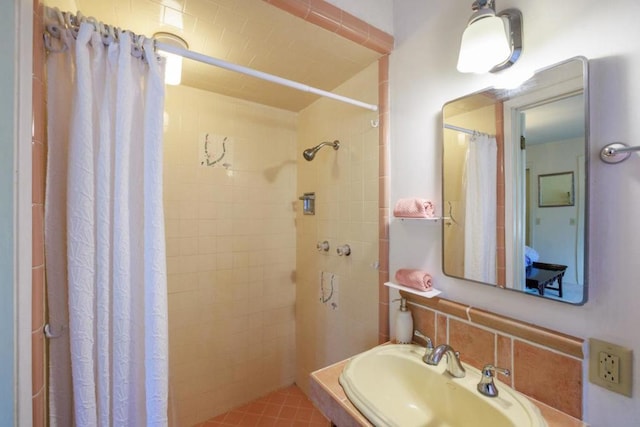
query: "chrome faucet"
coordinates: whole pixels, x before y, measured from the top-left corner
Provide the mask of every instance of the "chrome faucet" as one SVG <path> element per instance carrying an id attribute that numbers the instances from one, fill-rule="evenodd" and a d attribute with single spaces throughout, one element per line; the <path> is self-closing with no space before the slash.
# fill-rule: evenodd
<path id="1" fill-rule="evenodd" d="M 414 330 L 414 336 L 416 336 L 422 339 L 426 342 L 425 351 L 423 358 L 422 357 L 423 362 L 428 363 L 427 361 L 434 349 L 434 347 L 431 339 L 427 336 L 423 334 L 418 330 Z"/>
<path id="2" fill-rule="evenodd" d="M 454 350 L 449 344 L 441 344 L 435 348 L 428 357 L 426 357 L 425 363 L 432 365 L 438 365 L 445 354 L 447 358 L 447 370 L 453 377 L 462 378 L 467 374 L 459 359 L 459 353 Z"/>
<path id="3" fill-rule="evenodd" d="M 498 397 L 498 390 L 494 382 L 494 373 L 498 372 L 508 376 L 510 375 L 510 371 L 508 369 L 496 367 L 490 364 L 486 364 L 483 368 L 481 372 L 481 379 L 477 386 L 477 390 L 483 395 L 489 397 Z"/>

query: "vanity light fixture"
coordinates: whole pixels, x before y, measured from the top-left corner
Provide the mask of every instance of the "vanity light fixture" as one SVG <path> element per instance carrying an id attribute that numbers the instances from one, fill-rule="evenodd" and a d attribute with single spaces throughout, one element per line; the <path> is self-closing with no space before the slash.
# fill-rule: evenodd
<path id="1" fill-rule="evenodd" d="M 182 63 L 182 56 L 163 51 L 158 51 L 158 54 L 166 58 L 165 73 L 165 84 L 174 85 L 179 85 L 181 81 Z M 153 37 L 156 41 L 185 49 L 188 49 L 188 44 L 184 39 L 174 34 L 166 32 L 158 32 L 153 35 Z"/>
<path id="2" fill-rule="evenodd" d="M 510 8 L 496 14 L 495 9 L 495 0 L 475 0 L 472 5 L 473 13 L 462 36 L 457 68 L 461 73 L 477 73 L 496 72 L 508 68 L 518 60 L 522 50 L 522 13 L 517 9 Z"/>

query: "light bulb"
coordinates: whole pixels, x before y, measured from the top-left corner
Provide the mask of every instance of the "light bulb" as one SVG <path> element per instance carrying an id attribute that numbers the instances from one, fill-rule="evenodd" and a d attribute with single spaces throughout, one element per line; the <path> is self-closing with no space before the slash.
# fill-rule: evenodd
<path id="1" fill-rule="evenodd" d="M 501 18 L 494 15 L 481 18 L 470 23 L 463 33 L 457 67 L 458 71 L 465 73 L 486 73 L 509 58 L 511 51 L 507 36 L 506 22 Z"/>
<path id="2" fill-rule="evenodd" d="M 174 85 L 178 85 L 181 83 L 182 57 L 178 55 L 172 53 L 164 52 L 159 53 L 166 58 L 165 71 L 165 84 Z"/>
<path id="3" fill-rule="evenodd" d="M 174 85 L 178 85 L 181 83 L 182 61 L 182 56 L 159 49 L 158 54 L 166 58 L 165 65 L 165 84 Z M 153 35 L 157 42 L 163 43 L 175 47 L 183 49 L 188 49 L 188 45 L 186 41 L 180 37 L 174 34 L 163 32 L 158 32 Z"/>

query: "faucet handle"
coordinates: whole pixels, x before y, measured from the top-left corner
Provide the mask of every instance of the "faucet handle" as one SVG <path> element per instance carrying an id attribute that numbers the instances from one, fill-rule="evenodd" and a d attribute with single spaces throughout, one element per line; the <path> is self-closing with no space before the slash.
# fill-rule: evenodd
<path id="1" fill-rule="evenodd" d="M 477 386 L 477 390 L 482 394 L 488 397 L 494 397 L 498 396 L 498 390 L 495 385 L 494 380 L 495 372 L 501 373 L 507 376 L 511 375 L 510 374 L 510 370 L 508 369 L 496 367 L 491 364 L 487 364 L 482 368 L 481 373 L 481 379 Z"/>
<path id="2" fill-rule="evenodd" d="M 484 366 L 482 370 L 482 374 L 483 378 L 490 377 L 488 378 L 494 377 L 494 373 L 497 372 L 502 374 L 506 376 L 510 376 L 510 370 L 505 368 L 496 367 L 492 364 L 488 364 Z"/>
<path id="3" fill-rule="evenodd" d="M 434 349 L 433 343 L 431 339 L 429 337 L 422 333 L 418 330 L 414 330 L 414 336 L 416 336 L 423 339 L 426 343 L 425 349 L 425 353 L 423 357 L 423 362 L 424 360 L 426 364 L 426 359 L 430 356 Z"/>

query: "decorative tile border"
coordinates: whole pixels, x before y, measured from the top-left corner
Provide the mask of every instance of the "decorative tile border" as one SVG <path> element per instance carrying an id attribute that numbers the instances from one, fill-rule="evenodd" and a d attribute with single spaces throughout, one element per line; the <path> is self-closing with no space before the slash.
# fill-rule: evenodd
<path id="1" fill-rule="evenodd" d="M 42 35 L 44 30 L 43 3 L 38 0 L 33 2 L 33 40 L 32 113 L 33 117 L 32 136 L 32 219 L 32 305 L 31 309 L 32 331 L 32 425 L 36 427 L 45 426 L 47 419 L 47 358 L 46 343 L 43 331 L 45 320 L 45 302 L 46 296 L 44 246 L 44 204 L 47 144 L 46 139 L 46 111 L 45 54 Z"/>
<path id="2" fill-rule="evenodd" d="M 272 5 L 332 32 L 382 54 L 388 54 L 393 50 L 394 37 L 333 5 L 323 0 L 264 0 Z"/>
<path id="3" fill-rule="evenodd" d="M 469 311 L 469 320 L 477 324 L 491 328 L 558 351 L 576 358 L 582 359 L 584 356 L 583 348 L 584 340 L 548 329 L 499 315 L 483 310 L 477 308 L 471 307 Z"/>
<path id="4" fill-rule="evenodd" d="M 379 59 L 378 75 L 379 81 L 378 93 L 379 117 L 379 196 L 378 204 L 379 208 L 379 280 L 378 284 L 379 294 L 379 332 L 378 343 L 384 343 L 390 339 L 389 322 L 389 302 L 388 291 L 384 284 L 389 281 L 389 223 L 390 217 L 389 194 L 390 174 L 389 161 L 390 139 L 390 129 L 389 122 L 390 116 L 389 93 L 389 55 L 385 55 Z"/>

